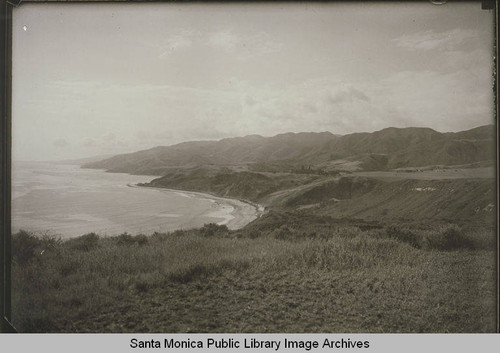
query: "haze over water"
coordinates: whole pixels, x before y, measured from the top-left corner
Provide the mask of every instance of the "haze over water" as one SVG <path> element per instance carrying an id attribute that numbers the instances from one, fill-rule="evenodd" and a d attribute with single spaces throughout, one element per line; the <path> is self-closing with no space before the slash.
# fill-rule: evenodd
<path id="1" fill-rule="evenodd" d="M 95 232 L 101 235 L 116 235 L 125 232 L 132 234 L 150 234 L 155 231 L 167 231 L 197 227 L 209 222 L 220 223 L 234 222 L 232 213 L 235 207 L 247 214 L 254 212 L 253 206 L 234 200 L 227 202 L 222 199 L 201 196 L 188 193 L 127 186 L 133 184 L 148 182 L 156 177 L 111 173 L 107 173 L 101 170 L 83 169 L 75 165 L 70 165 L 35 162 L 14 162 L 12 174 L 12 231 L 16 232 L 21 229 L 43 233 L 47 232 L 66 238 L 78 236 L 91 232 Z"/>

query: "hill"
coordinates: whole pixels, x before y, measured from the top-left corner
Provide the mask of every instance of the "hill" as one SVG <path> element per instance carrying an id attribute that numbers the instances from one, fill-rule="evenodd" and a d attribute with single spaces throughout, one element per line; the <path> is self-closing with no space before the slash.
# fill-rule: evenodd
<path id="1" fill-rule="evenodd" d="M 228 165 L 244 165 L 253 163 L 292 160 L 299 159 L 305 155 L 314 153 L 322 148 L 325 143 L 336 136 L 329 133 L 287 133 L 268 138 L 257 135 L 223 139 L 219 141 L 198 141 L 186 142 L 171 146 L 163 146 L 128 154 L 119 155 L 99 162 L 84 164 L 83 167 L 88 168 L 106 169 L 111 172 L 124 172 L 138 174 L 162 175 L 171 167 L 191 167 L 209 165 L 223 166 Z"/>
<path id="2" fill-rule="evenodd" d="M 355 218 L 371 221 L 431 221 L 478 222 L 491 225 L 494 220 L 495 190 L 493 178 L 444 178 L 424 179 L 412 178 L 413 173 L 405 173 L 398 179 L 367 177 L 355 174 L 344 174 L 339 176 L 287 173 L 259 173 L 244 171 L 240 172 L 207 170 L 200 168 L 172 171 L 161 177 L 153 180 L 144 186 L 158 187 L 205 192 L 215 194 L 219 196 L 249 200 L 264 205 L 269 209 L 287 212 L 307 214 L 312 219 L 318 216 L 328 216 L 336 219 Z"/>
<path id="3" fill-rule="evenodd" d="M 492 124 L 469 130 L 455 133 L 441 133 L 428 128 L 388 128 L 371 133 L 357 133 L 341 136 L 329 132 L 315 133 L 289 133 L 268 137 L 256 135 L 224 139 L 217 141 L 198 141 L 186 142 L 170 146 L 161 146 L 138 152 L 120 155 L 99 161 L 83 164 L 85 168 L 105 169 L 111 172 L 123 172 L 137 174 L 163 175 L 173 168 L 190 168 L 198 166 L 236 166 L 257 167 L 262 171 L 271 168 L 278 171 L 284 171 L 305 166 L 312 166 L 326 170 L 386 170 L 405 167 L 417 167 L 429 165 L 453 165 L 473 163 L 495 159 L 495 128 Z"/>
<path id="4" fill-rule="evenodd" d="M 336 218 L 348 217 L 374 221 L 400 221 L 429 220 L 451 222 L 465 222 L 472 221 L 487 224 L 493 224 L 495 211 L 495 187 L 493 179 L 471 179 L 419 180 L 413 179 L 393 181 L 382 181 L 371 178 L 357 177 L 345 177 L 331 181 L 327 181 L 288 198 L 286 204 L 290 206 L 301 206 L 294 209 L 302 209 L 312 215 L 325 215 Z"/>
<path id="5" fill-rule="evenodd" d="M 191 170 L 173 170 L 168 172 L 163 176 L 153 180 L 147 184 L 141 184 L 142 186 L 157 187 L 196 191 L 214 194 L 224 197 L 243 199 L 267 205 L 271 203 L 271 198 L 275 192 L 288 191 L 308 185 L 318 180 L 323 180 L 320 176 L 312 174 L 272 173 L 259 173 L 244 171 L 238 172 L 234 172 L 228 169 L 221 171 L 213 170 L 209 170 L 202 168 L 195 168 Z"/>

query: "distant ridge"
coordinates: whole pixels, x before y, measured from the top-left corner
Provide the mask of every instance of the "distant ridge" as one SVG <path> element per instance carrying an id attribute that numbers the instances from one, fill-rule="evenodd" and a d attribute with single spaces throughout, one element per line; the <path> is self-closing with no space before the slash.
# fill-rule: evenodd
<path id="1" fill-rule="evenodd" d="M 468 130 L 454 133 L 441 133 L 429 128 L 398 128 L 390 127 L 371 133 L 355 133 L 341 136 L 327 132 L 315 133 L 309 132 L 280 134 L 272 137 L 264 137 L 257 135 L 250 135 L 243 137 L 227 138 L 217 141 L 192 141 L 169 146 L 161 146 L 133 153 L 119 155 L 102 160 L 83 164 L 83 168 L 92 168 L 105 169 L 111 172 L 124 172 L 138 174 L 162 175 L 170 168 L 182 168 L 200 166 L 239 166 L 256 164 L 263 165 L 304 166 L 334 169 L 347 163 L 363 170 L 387 170 L 406 167 L 417 167 L 429 165 L 460 165 L 492 160 L 495 158 L 495 138 L 496 134 L 494 125 L 487 125 Z"/>

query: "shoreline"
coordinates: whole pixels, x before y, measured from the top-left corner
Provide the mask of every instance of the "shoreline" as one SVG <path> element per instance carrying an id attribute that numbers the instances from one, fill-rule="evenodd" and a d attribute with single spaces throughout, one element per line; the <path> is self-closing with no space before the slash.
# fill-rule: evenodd
<path id="1" fill-rule="evenodd" d="M 265 212 L 265 206 L 246 200 L 227 197 L 223 197 L 206 192 L 193 191 L 189 190 L 179 189 L 133 184 L 127 184 L 128 187 L 154 189 L 160 191 L 173 192 L 188 197 L 193 196 L 202 199 L 208 200 L 215 203 L 218 209 L 207 213 L 205 216 L 217 218 L 223 218 L 223 221 L 217 222 L 218 225 L 226 225 L 229 229 L 234 230 L 241 229 L 249 223 L 256 219 L 261 217 Z M 252 207 L 252 212 L 248 213 L 248 208 L 243 205 L 247 205 Z M 220 203 L 225 203 L 225 205 Z"/>

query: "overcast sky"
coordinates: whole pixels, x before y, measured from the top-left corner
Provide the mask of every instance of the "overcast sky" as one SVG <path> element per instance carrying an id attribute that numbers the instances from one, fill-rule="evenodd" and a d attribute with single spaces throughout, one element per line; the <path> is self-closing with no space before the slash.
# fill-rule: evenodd
<path id="1" fill-rule="evenodd" d="M 426 126 L 442 132 L 464 130 L 493 122 L 492 66 L 493 12 L 481 9 L 480 1 L 437 6 L 426 2 L 406 3 L 244 4 L 23 4 L 14 10 L 13 48 L 13 155 L 15 160 L 53 160 L 128 152 L 190 140 L 201 140 L 257 134 L 268 136 L 286 132 L 327 131 L 337 134 L 378 130 L 391 126 L 399 127 Z"/>

